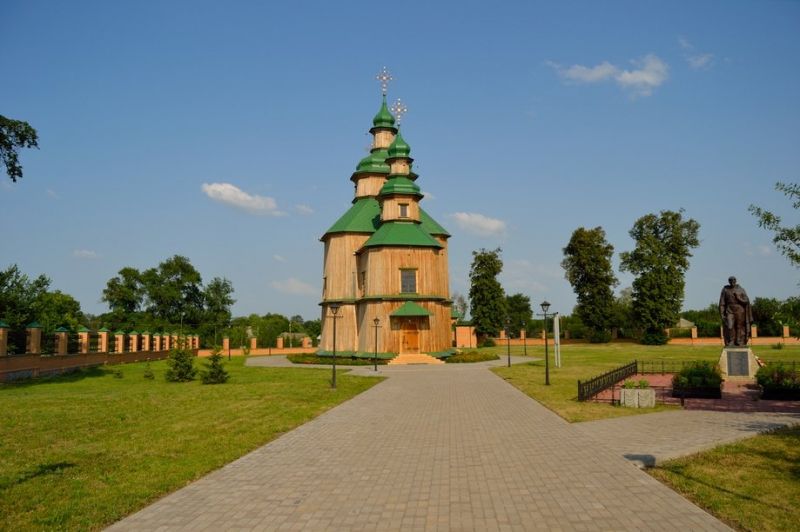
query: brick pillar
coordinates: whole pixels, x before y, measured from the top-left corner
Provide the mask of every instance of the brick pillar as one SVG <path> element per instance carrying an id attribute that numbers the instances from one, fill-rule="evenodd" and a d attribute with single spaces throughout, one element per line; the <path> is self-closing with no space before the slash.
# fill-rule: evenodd
<path id="1" fill-rule="evenodd" d="M 698 328 L 695 326 L 691 328 L 691 338 L 693 339 L 697 339 L 698 337 Z"/>
<path id="2" fill-rule="evenodd" d="M 252 350 L 256 350 L 257 348 L 257 337 L 253 337 L 251 338 L 250 339 L 250 349 Z"/>
<path id="3" fill-rule="evenodd" d="M 278 336 L 276 340 L 276 348 L 281 349 L 284 347 L 284 341 L 283 337 Z"/>
<path id="4" fill-rule="evenodd" d="M 501 329 L 499 335 L 499 339 L 501 340 L 505 340 L 506 338 L 506 333 L 504 329 Z"/>
<path id="5" fill-rule="evenodd" d="M 139 333 L 135 330 L 129 333 L 130 343 L 130 352 L 137 352 L 140 350 L 139 339 Z"/>
<path id="6" fill-rule="evenodd" d="M 302 347 L 304 348 L 308 348 L 312 347 L 312 345 L 311 338 L 307 337 L 303 337 L 302 342 Z"/>
<path id="7" fill-rule="evenodd" d="M 199 335 L 194 335 L 194 349 L 199 349 L 200 341 Z"/>
<path id="8" fill-rule="evenodd" d="M 66 355 L 68 350 L 68 332 L 65 328 L 60 328 L 56 330 L 56 355 Z"/>
<path id="9" fill-rule="evenodd" d="M 98 331 L 98 352 L 107 353 L 109 345 L 108 338 L 109 331 L 105 328 L 103 328 Z"/>
<path id="10" fill-rule="evenodd" d="M 543 328 L 540 333 L 540 339 L 545 340 L 546 332 Z"/>
<path id="11" fill-rule="evenodd" d="M 90 332 L 87 328 L 82 326 L 78 331 L 78 335 L 79 353 L 85 354 L 89 352 L 89 336 Z"/>
<path id="12" fill-rule="evenodd" d="M 757 338 L 758 336 L 758 334 L 757 325 L 751 325 L 751 338 Z"/>
<path id="13" fill-rule="evenodd" d="M 222 340 L 222 350 L 227 353 L 230 348 L 230 338 L 226 336 L 224 336 Z"/>
<path id="14" fill-rule="evenodd" d="M 147 352 L 151 351 L 151 337 L 149 331 L 144 331 L 141 336 L 141 350 Z"/>
<path id="15" fill-rule="evenodd" d="M 41 354 L 41 343 L 42 333 L 41 326 L 37 322 L 33 322 L 27 326 L 27 345 L 26 354 Z"/>
<path id="16" fill-rule="evenodd" d="M 0 356 L 6 356 L 7 352 L 8 332 L 9 328 L 8 324 L 0 320 Z"/>
<path id="17" fill-rule="evenodd" d="M 170 335 L 165 333 L 161 337 L 161 342 L 162 340 L 161 347 L 162 351 L 166 351 L 170 349 L 171 345 L 171 337 Z"/>
<path id="18" fill-rule="evenodd" d="M 125 333 L 121 331 L 114 332 L 115 338 L 115 353 L 123 353 L 125 350 Z"/>
<path id="19" fill-rule="evenodd" d="M 790 335 L 790 330 L 789 326 L 784 325 L 782 328 L 782 337 L 784 338 L 788 338 Z M 1 351 L 0 354 L 2 354 Z"/>
<path id="20" fill-rule="evenodd" d="M 570 338 L 570 332 L 569 330 L 565 330 L 564 333 L 564 338 L 565 340 L 569 340 Z M 612 331 L 612 339 L 615 339 L 615 334 L 618 334 L 615 328 L 613 328 Z"/>
<path id="21" fill-rule="evenodd" d="M 179 342 L 179 337 L 178 335 L 173 333 L 170 338 L 170 344 L 173 349 L 176 348 L 180 348 L 182 347 Z"/>
<path id="22" fill-rule="evenodd" d="M 521 329 L 519 333 L 519 338 L 524 340 L 525 339 L 527 338 L 525 329 Z"/>

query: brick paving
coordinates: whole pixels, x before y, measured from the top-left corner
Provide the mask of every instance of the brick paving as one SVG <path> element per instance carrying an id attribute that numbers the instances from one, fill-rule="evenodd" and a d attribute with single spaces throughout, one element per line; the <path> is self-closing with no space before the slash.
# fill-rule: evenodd
<path id="1" fill-rule="evenodd" d="M 592 530 L 727 530 L 724 525 L 628 462 L 616 451 L 594 442 L 577 429 L 488 371 L 485 364 L 383 368 L 378 372 L 391 377 L 357 397 L 117 523 L 111 530 Z M 371 368 L 361 368 L 356 372 L 371 372 Z"/>

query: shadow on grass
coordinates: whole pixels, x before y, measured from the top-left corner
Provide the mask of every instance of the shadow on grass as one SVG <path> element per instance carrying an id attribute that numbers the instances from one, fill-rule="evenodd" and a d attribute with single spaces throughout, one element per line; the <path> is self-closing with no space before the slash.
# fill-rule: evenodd
<path id="1" fill-rule="evenodd" d="M 71 468 L 76 466 L 76 464 L 69 462 L 53 462 L 55 463 L 43 464 L 39 464 L 33 469 L 22 473 L 15 479 L 4 482 L 0 482 L 0 491 L 4 490 L 42 476 L 61 473 L 65 469 Z"/>
<path id="2" fill-rule="evenodd" d="M 59 384 L 76 382 L 88 378 L 102 377 L 108 375 L 110 370 L 103 366 L 93 366 L 84 368 L 77 368 L 71 371 L 58 374 L 47 375 L 39 377 L 22 379 L 0 384 L 0 391 L 4 388 L 23 388 L 45 384 Z"/>

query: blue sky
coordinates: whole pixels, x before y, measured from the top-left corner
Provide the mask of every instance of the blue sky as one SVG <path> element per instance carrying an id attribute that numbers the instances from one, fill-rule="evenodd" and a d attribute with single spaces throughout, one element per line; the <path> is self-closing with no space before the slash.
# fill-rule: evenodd
<path id="1" fill-rule="evenodd" d="M 735 274 L 752 297 L 786 297 L 797 294 L 797 274 L 746 210 L 751 203 L 771 208 L 795 225 L 797 216 L 773 183 L 800 180 L 800 2 L 410 2 L 384 5 L 372 2 L 6 2 L 0 4 L 0 114 L 30 122 L 39 132 L 41 149 L 23 151 L 24 178 L 16 184 L 0 179 L 0 268 L 16 262 L 29 275 L 47 274 L 57 288 L 77 296 L 86 312 L 102 312 L 101 292 L 107 280 L 125 265 L 146 269 L 175 254 L 187 255 L 207 280 L 220 275 L 233 281 L 237 314 L 276 312 L 318 317 L 323 249 L 318 237 L 349 207 L 353 191 L 349 178 L 370 140 L 367 132 L 381 99 L 375 75 L 385 64 L 394 75 L 388 98 L 402 98 L 409 108 L 403 127 L 426 198 L 421 205 L 450 231 L 451 290 L 466 294 L 472 250 L 503 247 L 503 286 L 568 314 L 575 299 L 560 267 L 562 251 L 575 227 L 603 226 L 617 253 L 634 247 L 628 233 L 636 218 L 662 209 L 682 209 L 701 224 L 701 241 L 686 277 L 686 308 L 700 308 L 715 300 L 728 275 Z M 620 288 L 631 285 L 631 276 L 620 273 Z"/>

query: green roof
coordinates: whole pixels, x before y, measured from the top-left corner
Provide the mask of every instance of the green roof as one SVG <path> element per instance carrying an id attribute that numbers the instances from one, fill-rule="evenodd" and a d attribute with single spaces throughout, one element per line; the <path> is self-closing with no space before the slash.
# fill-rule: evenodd
<path id="1" fill-rule="evenodd" d="M 42 328 L 41 324 L 35 321 L 34 321 L 27 325 L 27 328 Z"/>
<path id="2" fill-rule="evenodd" d="M 138 331 L 134 330 L 133 330 L 128 333 L 130 335 L 138 335 L 139 333 Z"/>
<path id="3" fill-rule="evenodd" d="M 422 197 L 419 186 L 405 176 L 395 176 L 389 178 L 385 183 L 379 192 L 379 196 L 386 196 L 394 194 L 411 195 Z"/>
<path id="4" fill-rule="evenodd" d="M 407 317 L 428 316 L 432 313 L 417 304 L 411 301 L 406 301 L 405 303 L 394 311 L 390 313 L 390 316 L 397 317 Z"/>
<path id="5" fill-rule="evenodd" d="M 325 235 L 333 233 L 347 232 L 366 233 L 374 233 L 377 229 L 380 223 L 380 206 L 377 200 L 371 197 L 363 197 L 356 200 L 349 210 L 326 231 Z"/>
<path id="6" fill-rule="evenodd" d="M 363 247 L 390 246 L 406 246 L 443 248 L 443 246 L 438 242 L 429 234 L 422 229 L 419 224 L 411 222 L 405 222 L 394 221 L 384 223 L 365 243 Z"/>
<path id="7" fill-rule="evenodd" d="M 99 328 L 98 332 L 110 332 L 108 328 L 104 327 L 100 329 Z"/>
<path id="8" fill-rule="evenodd" d="M 90 330 L 84 326 L 80 326 L 78 329 L 78 332 L 90 332 Z"/>
<path id="9" fill-rule="evenodd" d="M 364 158 L 358 163 L 355 175 L 362 173 L 368 173 L 389 174 L 390 168 L 386 161 L 388 154 L 388 150 L 381 148 L 374 148 L 369 155 Z"/>
<path id="10" fill-rule="evenodd" d="M 403 138 L 399 130 L 398 132 L 388 149 L 388 156 L 391 158 L 405 158 L 409 157 L 411 151 L 410 147 L 407 143 Z"/>
<path id="11" fill-rule="evenodd" d="M 9 328 L 10 326 L 5 322 L 1 320 L 0 321 L 0 328 Z"/>
<path id="12" fill-rule="evenodd" d="M 420 219 L 422 228 L 428 233 L 432 235 L 436 235 L 449 237 L 451 235 L 440 225 L 426 212 L 421 208 L 419 209 L 420 215 Z"/>
<path id="13" fill-rule="evenodd" d="M 373 119 L 373 126 L 376 128 L 381 127 L 390 128 L 394 129 L 395 119 L 393 115 L 389 111 L 387 107 L 385 94 L 383 96 L 381 107 L 379 111 Z"/>
<path id="14" fill-rule="evenodd" d="M 69 329 L 63 326 L 59 327 L 53 332 L 58 332 L 60 333 L 65 332 L 69 332 Z"/>
<path id="15" fill-rule="evenodd" d="M 125 332 L 121 330 L 118 330 L 112 334 L 117 335 L 123 335 L 127 334 Z"/>

